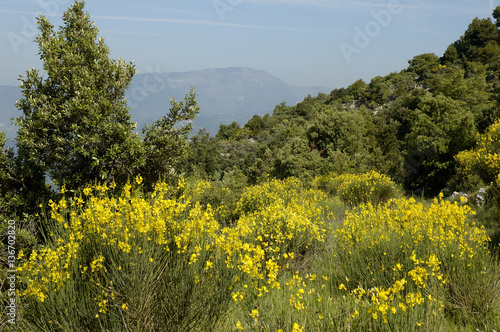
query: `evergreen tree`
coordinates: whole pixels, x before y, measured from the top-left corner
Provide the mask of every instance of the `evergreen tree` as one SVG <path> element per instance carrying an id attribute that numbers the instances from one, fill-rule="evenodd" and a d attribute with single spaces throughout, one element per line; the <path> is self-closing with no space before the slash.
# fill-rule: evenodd
<path id="1" fill-rule="evenodd" d="M 30 160 L 34 161 L 44 172 L 48 172 L 56 184 L 75 188 L 83 184 L 96 179 L 121 182 L 126 181 L 145 161 L 141 158 L 136 158 L 144 153 L 139 135 L 133 133 L 135 126 L 131 119 L 124 94 L 135 72 L 134 65 L 121 60 L 109 59 L 109 49 L 102 38 L 98 38 L 98 29 L 84 10 L 84 1 L 76 1 L 63 15 L 64 24 L 56 33 L 53 26 L 44 15 L 38 18 L 38 26 L 41 33 L 36 40 L 46 76 L 42 77 L 37 69 L 29 69 L 25 76 L 21 77 L 22 98 L 17 102 L 17 108 L 23 112 L 23 116 L 17 118 L 18 132 L 17 143 L 19 147 L 26 150 Z"/>
<path id="2" fill-rule="evenodd" d="M 37 20 L 41 33 L 36 40 L 46 76 L 42 77 L 37 69 L 28 70 L 26 76 L 21 78 L 22 97 L 16 107 L 24 113 L 16 122 L 19 127 L 17 143 L 31 161 L 45 173 L 49 174 L 57 185 L 65 185 L 71 190 L 96 180 L 121 185 L 131 178 L 141 173 L 145 181 L 151 188 L 155 181 L 175 168 L 185 154 L 187 147 L 187 136 L 192 128 L 191 122 L 199 111 L 193 89 L 181 102 L 171 101 L 172 107 L 167 115 L 142 130 L 143 138 L 134 132 L 136 125 L 132 122 L 126 102 L 125 93 L 135 73 L 134 65 L 121 59 L 115 60 L 108 57 L 110 52 L 103 39 L 98 37 L 98 29 L 84 10 L 84 1 L 76 1 L 63 15 L 64 25 L 57 32 L 44 15 Z"/>

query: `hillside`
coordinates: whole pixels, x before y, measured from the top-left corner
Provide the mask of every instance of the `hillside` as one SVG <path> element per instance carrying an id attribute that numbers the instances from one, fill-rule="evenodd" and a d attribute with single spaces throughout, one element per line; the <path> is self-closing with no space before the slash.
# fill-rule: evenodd
<path id="1" fill-rule="evenodd" d="M 137 75 L 128 95 L 134 121 L 151 122 L 138 136 L 124 97 L 135 71 L 132 63 L 113 62 L 90 17 L 83 10 L 85 3 L 77 1 L 64 15 L 66 24 L 56 36 L 45 18 L 39 19 L 46 30 L 38 40 L 49 77 L 45 80 L 34 70 L 22 79 L 23 97 L 17 102 L 24 115 L 18 119 L 18 150 L 4 149 L 3 132 L 0 136 L 0 228 L 2 298 L 9 303 L 0 322 L 0 331 L 293 331 L 497 331 L 500 321 L 500 5 L 492 14 L 498 21 L 475 19 L 464 33 L 442 56 L 428 53 L 412 57 L 404 70 L 314 96 L 295 103 L 293 98 L 307 91 L 288 85 L 267 73 L 246 68 L 215 69 L 186 73 Z M 203 116 L 224 117 L 214 136 L 203 130 L 189 137 L 199 109 L 192 86 L 196 86 Z M 15 89 L 4 88 L 6 99 L 15 100 Z M 232 120 L 239 116 L 251 117 L 244 125 Z"/>
<path id="2" fill-rule="evenodd" d="M 201 173 L 213 178 L 238 169 L 250 183 L 256 183 L 268 177 L 284 178 L 295 176 L 308 183 L 317 175 L 331 173 L 356 173 L 375 170 L 389 175 L 411 192 L 433 195 L 446 188 L 453 190 L 469 189 L 479 183 L 469 184 L 457 174 L 456 154 L 476 146 L 478 134 L 482 133 L 500 117 L 499 99 L 500 53 L 498 26 L 490 19 L 475 18 L 462 37 L 448 47 L 444 55 L 420 54 L 409 60 L 409 66 L 401 72 L 375 77 L 369 82 L 359 80 L 349 87 L 333 90 L 329 95 L 321 94 L 314 98 L 308 97 L 296 105 L 281 104 L 264 117 L 255 116 L 241 128 L 236 124 L 221 128 L 215 139 L 201 136 L 193 140 L 192 147 L 195 151 L 186 165 L 188 172 Z"/>

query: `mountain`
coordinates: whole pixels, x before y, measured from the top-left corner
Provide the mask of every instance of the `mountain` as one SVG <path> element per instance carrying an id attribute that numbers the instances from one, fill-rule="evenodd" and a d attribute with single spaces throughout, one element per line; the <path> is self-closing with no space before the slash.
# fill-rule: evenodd
<path id="1" fill-rule="evenodd" d="M 267 72 L 243 67 L 211 69 L 180 73 L 152 73 L 136 75 L 127 93 L 127 97 L 133 119 L 138 122 L 140 127 L 166 114 L 170 106 L 170 96 L 180 101 L 189 91 L 191 86 L 195 87 L 200 112 L 193 124 L 195 133 L 201 128 L 205 128 L 214 135 L 221 123 L 228 124 L 235 121 L 243 125 L 255 114 L 263 115 L 267 113 L 272 113 L 274 107 L 284 101 L 289 105 L 293 105 L 302 100 L 309 94 L 316 95 L 320 92 L 328 93 L 331 89 L 324 87 L 305 87 L 291 86 Z"/>
<path id="2" fill-rule="evenodd" d="M 294 105 L 308 95 L 316 95 L 320 92 L 327 93 L 332 89 L 324 87 L 307 87 L 291 86 L 265 71 L 242 67 L 235 68 L 209 69 L 187 72 L 157 73 L 138 74 L 134 77 L 131 85 L 126 94 L 132 118 L 141 129 L 145 124 L 151 124 L 155 119 L 167 114 L 170 107 L 170 98 L 174 97 L 177 101 L 183 99 L 193 85 L 195 89 L 200 112 L 193 124 L 193 135 L 201 128 L 206 128 L 210 133 L 215 134 L 221 123 L 228 124 L 235 121 L 243 125 L 255 114 L 263 115 L 267 113 L 272 113 L 274 107 L 284 101 L 290 105 Z M 5 131 L 9 140 L 8 145 L 12 145 L 16 132 L 15 126 L 11 125 L 10 119 L 21 114 L 15 107 L 16 100 L 21 97 L 20 88 L 13 86 L 0 86 L 0 130 Z"/>

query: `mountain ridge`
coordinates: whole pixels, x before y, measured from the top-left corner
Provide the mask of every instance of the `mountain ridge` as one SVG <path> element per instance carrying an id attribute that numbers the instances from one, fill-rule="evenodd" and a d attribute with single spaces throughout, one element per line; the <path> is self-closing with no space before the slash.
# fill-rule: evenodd
<path id="1" fill-rule="evenodd" d="M 275 106 L 283 101 L 293 105 L 300 101 L 309 94 L 316 94 L 320 92 L 329 92 L 330 88 L 322 87 L 303 87 L 289 85 L 280 79 L 265 71 L 252 69 L 247 67 L 230 67 L 226 68 L 212 68 L 186 72 L 152 73 L 138 74 L 127 92 L 127 97 L 134 121 L 138 121 L 139 126 L 149 123 L 166 114 L 170 105 L 170 97 L 180 100 L 188 93 L 191 86 L 195 87 L 200 113 L 193 123 L 193 134 L 202 128 L 206 128 L 210 133 L 215 134 L 221 123 L 227 124 L 234 121 L 243 124 L 256 114 L 261 115 L 272 112 Z"/>

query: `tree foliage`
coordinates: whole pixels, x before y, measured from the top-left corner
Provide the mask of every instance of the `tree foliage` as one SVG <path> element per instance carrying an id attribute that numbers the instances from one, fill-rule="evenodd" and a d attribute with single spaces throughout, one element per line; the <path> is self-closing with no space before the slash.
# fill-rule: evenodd
<path id="1" fill-rule="evenodd" d="M 13 149 L 5 146 L 6 141 L 4 133 L 0 131 L 0 218 L 13 218 L 16 216 L 28 216 L 38 211 L 38 206 L 41 202 L 48 201 L 49 191 L 45 183 L 43 171 L 35 164 L 29 160 L 26 151 L 19 147 L 16 155 Z"/>
<path id="2" fill-rule="evenodd" d="M 175 172 L 174 167 L 180 163 L 186 156 L 187 152 L 187 138 L 192 129 L 192 122 L 199 110 L 196 100 L 196 96 L 193 87 L 184 100 L 177 102 L 171 97 L 171 107 L 169 113 L 165 116 L 157 120 L 150 126 L 146 126 L 143 130 L 145 154 L 145 162 L 140 171 L 146 178 L 146 185 L 150 188 L 165 175 Z"/>
<path id="3" fill-rule="evenodd" d="M 185 101 L 178 102 L 172 101 L 172 108 L 168 114 L 143 130 L 143 137 L 134 131 L 136 126 L 131 119 L 124 95 L 135 73 L 134 64 L 108 58 L 110 51 L 98 34 L 98 29 L 84 10 L 84 1 L 76 1 L 63 15 L 63 26 L 57 31 L 44 15 L 37 20 L 41 34 L 36 38 L 45 75 L 33 68 L 28 70 L 25 76 L 21 77 L 22 97 L 16 107 L 24 113 L 16 119 L 19 130 L 17 140 L 18 146 L 25 150 L 30 160 L 51 176 L 57 185 L 75 189 L 95 180 L 120 184 L 142 172 L 150 184 L 175 167 L 184 153 L 188 132 L 192 129 L 189 123 L 198 112 L 194 90 L 188 94 Z"/>
<path id="4" fill-rule="evenodd" d="M 130 118 L 124 94 L 135 72 L 134 65 L 120 60 L 109 59 L 109 49 L 102 38 L 98 38 L 98 30 L 84 10 L 84 2 L 77 2 L 64 13 L 63 20 L 64 24 L 58 32 L 43 14 L 37 21 L 41 33 L 36 40 L 46 76 L 42 77 L 38 70 L 31 68 L 21 80 L 21 85 L 23 98 L 18 101 L 17 106 L 24 114 L 16 120 L 20 128 L 17 139 L 19 145 L 27 150 L 30 156 L 44 171 L 49 172 L 56 184 L 75 188 L 95 179 L 123 182 L 141 165 L 140 158 L 132 158 L 143 153 L 138 135 L 133 133 L 135 127 Z"/>

